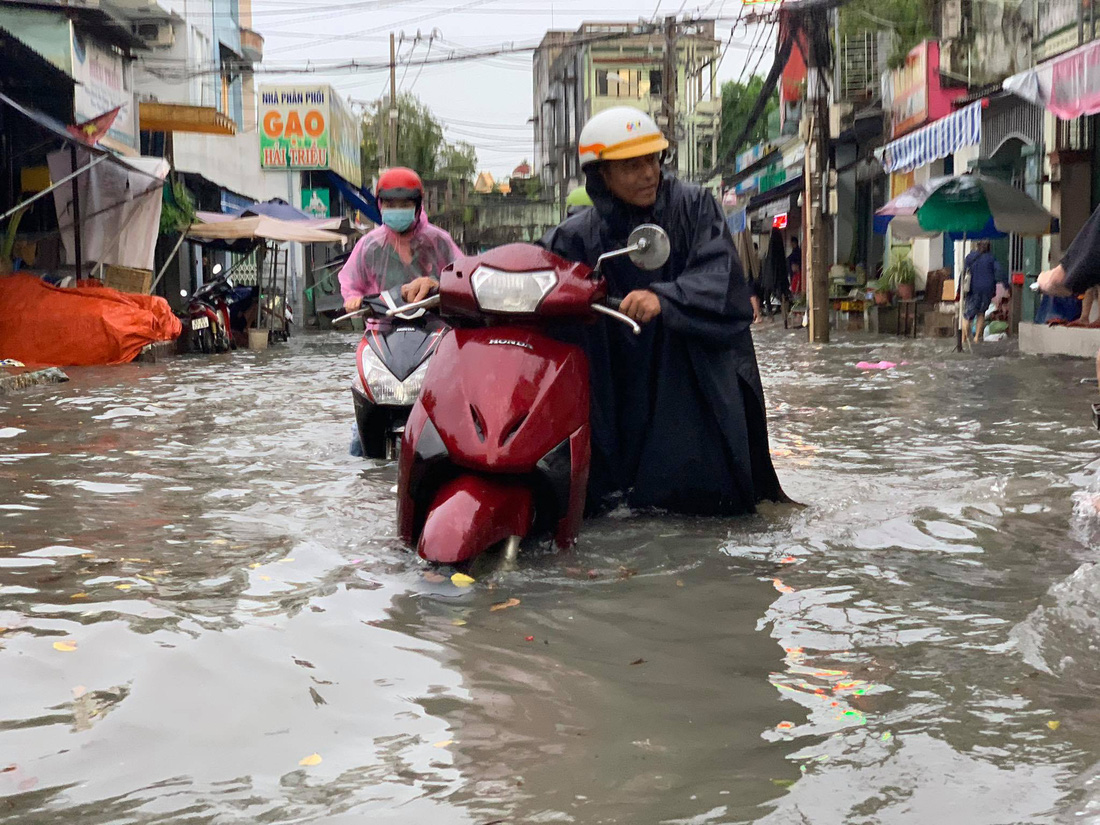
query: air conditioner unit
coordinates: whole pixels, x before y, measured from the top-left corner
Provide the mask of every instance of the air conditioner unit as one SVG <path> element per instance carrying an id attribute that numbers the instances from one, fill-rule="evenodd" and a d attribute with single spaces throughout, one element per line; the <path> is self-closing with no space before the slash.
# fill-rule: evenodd
<path id="1" fill-rule="evenodd" d="M 134 23 L 132 29 L 134 35 L 143 41 L 146 47 L 151 48 L 171 47 L 174 43 L 175 34 L 173 25 L 169 22 L 156 22 L 152 23 Z"/>

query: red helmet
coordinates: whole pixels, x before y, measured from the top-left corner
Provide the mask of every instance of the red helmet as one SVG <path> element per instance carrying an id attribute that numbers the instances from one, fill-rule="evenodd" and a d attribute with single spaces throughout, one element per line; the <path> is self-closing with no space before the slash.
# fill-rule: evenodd
<path id="1" fill-rule="evenodd" d="M 380 175 L 376 191 L 376 197 L 380 200 L 392 200 L 411 199 L 419 202 L 423 199 L 424 188 L 420 177 L 415 171 L 404 167 L 396 167 L 387 170 Z"/>

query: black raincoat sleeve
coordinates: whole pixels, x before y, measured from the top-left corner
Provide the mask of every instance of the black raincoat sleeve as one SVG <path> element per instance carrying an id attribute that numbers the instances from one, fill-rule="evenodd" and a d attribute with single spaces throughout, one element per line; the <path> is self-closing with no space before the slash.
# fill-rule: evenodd
<path id="1" fill-rule="evenodd" d="M 1061 264 L 1066 273 L 1066 287 L 1075 294 L 1080 294 L 1095 286 L 1100 285 L 1100 208 L 1096 209 L 1078 233 L 1064 255 Z"/>
<path id="2" fill-rule="evenodd" d="M 654 282 L 648 288 L 660 298 L 662 321 L 670 330 L 691 338 L 708 340 L 717 343 L 728 342 L 746 329 L 753 319 L 750 297 L 752 290 L 745 278 L 743 269 L 727 224 L 715 199 L 704 190 L 695 190 L 693 199 L 678 216 L 686 225 L 674 228 L 688 238 L 686 260 L 680 273 L 671 280 Z"/>

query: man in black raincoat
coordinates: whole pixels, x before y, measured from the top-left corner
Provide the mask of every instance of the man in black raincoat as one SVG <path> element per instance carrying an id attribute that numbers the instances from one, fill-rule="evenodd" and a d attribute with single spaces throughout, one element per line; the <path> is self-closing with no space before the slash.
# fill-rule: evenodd
<path id="1" fill-rule="evenodd" d="M 753 317 L 751 295 L 720 207 L 711 193 L 661 173 L 661 154 L 668 145 L 651 119 L 636 110 L 622 107 L 595 115 L 581 134 L 581 154 L 594 207 L 570 218 L 548 233 L 541 244 L 562 257 L 594 266 L 601 253 L 625 247 L 630 232 L 641 223 L 655 223 L 667 231 L 672 245 L 668 262 L 656 271 L 642 271 L 624 257 L 609 260 L 601 267 L 611 296 L 622 298 L 621 311 L 644 326 L 637 337 L 625 325 L 608 318 L 561 332 L 584 347 L 590 360 L 593 459 L 589 485 L 589 510 L 602 509 L 623 496 L 630 506 L 663 508 L 684 513 L 733 515 L 754 512 L 758 502 L 786 500 L 770 458 L 763 392 L 750 330 Z"/>

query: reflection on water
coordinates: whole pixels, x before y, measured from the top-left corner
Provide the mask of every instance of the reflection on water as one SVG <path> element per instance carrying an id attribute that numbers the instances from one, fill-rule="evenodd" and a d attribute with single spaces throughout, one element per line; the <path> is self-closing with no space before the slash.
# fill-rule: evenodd
<path id="1" fill-rule="evenodd" d="M 392 467 L 346 457 L 353 339 L 334 335 L 298 339 L 287 349 L 73 373 L 73 381 L 0 401 L 0 823 L 466 822 L 871 823 L 1100 821 L 1100 749 L 1095 642 L 1100 625 L 1100 574 L 1094 566 L 1100 496 L 1092 486 L 1100 442 L 1087 427 L 1086 363 L 1005 358 L 954 359 L 935 343 L 850 339 L 819 349 L 770 329 L 757 338 L 769 397 L 776 463 L 789 492 L 807 507 L 773 507 L 742 521 L 616 515 L 589 523 L 572 554 L 532 552 L 514 573 L 461 590 L 401 550 L 393 534 Z M 861 372 L 854 364 L 883 358 L 902 365 L 887 372 Z"/>

